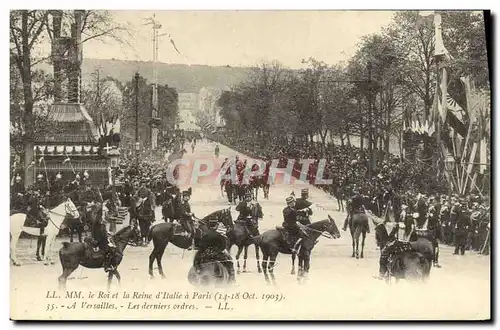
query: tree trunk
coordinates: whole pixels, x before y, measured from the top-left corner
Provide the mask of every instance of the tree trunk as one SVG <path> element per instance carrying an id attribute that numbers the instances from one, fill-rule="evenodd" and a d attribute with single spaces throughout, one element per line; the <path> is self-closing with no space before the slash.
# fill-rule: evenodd
<path id="1" fill-rule="evenodd" d="M 24 152 L 24 184 L 27 189 L 30 186 L 34 183 L 34 173 L 33 168 L 29 166 L 32 162 L 34 157 L 34 146 L 33 142 L 34 134 L 33 102 L 32 86 L 31 63 L 31 57 L 28 24 L 28 13 L 25 9 L 22 13 L 22 36 L 21 40 L 22 46 L 22 67 L 20 68 L 23 84 L 24 108 L 24 123 L 25 129 Z"/>

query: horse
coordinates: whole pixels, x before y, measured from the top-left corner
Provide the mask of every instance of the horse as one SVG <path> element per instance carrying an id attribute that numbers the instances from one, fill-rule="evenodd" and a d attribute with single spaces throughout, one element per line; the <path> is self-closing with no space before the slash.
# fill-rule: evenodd
<path id="1" fill-rule="evenodd" d="M 429 245 L 422 241 L 409 242 L 412 246 L 412 251 L 400 253 L 390 260 L 388 266 L 389 275 L 387 279 L 390 282 L 391 277 L 395 277 L 397 283 L 400 279 L 420 280 L 425 281 L 429 278 L 432 259 L 429 254 L 432 250 L 432 244 L 429 248 Z M 381 252 L 385 246 L 386 246 L 395 230 L 391 230 L 391 234 L 388 234 L 387 225 L 392 223 L 386 223 L 382 221 L 377 223 L 372 219 L 375 225 L 375 233 Z"/>
<path id="2" fill-rule="evenodd" d="M 48 219 L 48 223 L 43 234 L 47 236 L 44 242 L 48 248 L 42 259 L 45 265 L 53 264 L 52 257 L 53 244 L 66 215 L 68 215 L 74 218 L 78 218 L 80 215 L 73 201 L 68 196 L 63 200 L 63 197 L 56 203 L 58 204 L 54 209 L 45 210 Z M 22 213 L 15 213 L 10 216 L 10 237 L 11 241 L 10 248 L 10 258 L 14 265 L 18 266 L 22 265 L 17 261 L 16 252 L 16 245 L 22 232 L 35 236 L 40 236 L 40 228 L 34 227 L 27 227 L 24 225 L 26 220 L 26 214 Z"/>
<path id="3" fill-rule="evenodd" d="M 410 244 L 415 244 L 424 245 L 415 249 L 416 250 L 421 251 L 429 260 L 434 267 L 440 268 L 439 261 L 439 245 L 437 239 L 432 235 L 432 231 L 425 229 L 416 229 L 410 236 Z"/>
<path id="4" fill-rule="evenodd" d="M 248 247 L 254 243 L 252 238 L 254 237 L 246 225 L 243 221 L 235 221 L 234 225 L 233 230 L 229 231 L 227 235 L 230 241 L 229 251 L 233 245 L 237 245 L 238 249 L 235 259 L 237 260 L 237 273 L 240 274 L 240 267 L 239 258 L 243 250 L 244 252 L 243 272 L 246 272 L 246 267 L 248 255 Z M 261 205 L 257 203 L 252 209 L 252 219 L 257 220 L 254 219 L 262 218 L 262 210 Z M 260 263 L 260 256 L 259 249 L 255 244 L 255 252 L 258 272 L 261 273 L 262 271 Z M 259 235 L 258 230 L 255 234 Z"/>
<path id="5" fill-rule="evenodd" d="M 73 218 L 68 216 L 64 219 L 63 225 L 67 227 L 70 240 L 70 242 L 73 242 L 73 237 L 75 233 L 78 237 L 78 241 L 82 243 L 83 235 L 88 229 L 93 220 L 92 220 L 95 216 L 96 211 L 94 206 L 90 206 L 84 216 L 81 213 L 81 216 L 77 218 Z"/>
<path id="6" fill-rule="evenodd" d="M 165 278 L 162 266 L 161 260 L 164 253 L 165 249 L 169 242 L 182 249 L 188 249 L 192 244 L 192 239 L 180 234 L 185 232 L 183 228 L 180 224 L 172 222 L 159 223 L 151 227 L 147 236 L 147 243 L 153 241 L 154 248 L 149 257 L 149 272 L 150 278 L 154 278 L 153 267 L 154 260 L 157 260 L 158 270 L 161 277 Z M 195 234 L 195 241 L 201 237 L 202 233 L 208 231 L 208 223 L 209 219 L 217 219 L 218 223 L 222 223 L 226 228 L 233 229 L 233 222 L 230 208 L 227 208 L 213 212 L 198 221 L 200 225 Z"/>
<path id="7" fill-rule="evenodd" d="M 281 227 L 276 227 L 276 229 L 269 230 L 260 235 L 253 238 L 254 242 L 262 251 L 262 268 L 266 282 L 270 283 L 269 276 L 270 274 L 273 284 L 276 283 L 274 275 L 274 267 L 278 253 L 287 254 L 293 254 L 284 237 L 284 229 Z M 340 233 L 333 219 L 328 214 L 328 219 L 318 221 L 303 227 L 308 235 L 301 243 L 301 247 L 297 255 L 299 259 L 299 270 L 297 279 L 300 281 L 309 271 L 310 265 L 310 254 L 317 240 L 325 231 L 330 234 L 332 238 L 340 238 Z"/>
<path id="8" fill-rule="evenodd" d="M 369 231 L 369 225 L 368 216 L 363 213 L 354 213 L 351 220 L 349 225 L 349 229 L 351 234 L 353 251 L 352 252 L 352 258 L 357 257 L 355 259 L 364 258 L 364 250 L 366 235 Z M 362 236 L 361 253 L 359 253 L 359 244 L 360 236 Z"/>
<path id="9" fill-rule="evenodd" d="M 103 268 L 105 259 L 104 251 L 100 250 L 95 251 L 93 247 L 86 243 L 76 242 L 72 243 L 68 242 L 62 242 L 63 246 L 59 251 L 59 257 L 63 271 L 58 280 L 60 290 L 66 291 L 66 285 L 67 279 L 71 273 L 75 271 L 80 265 L 87 268 L 96 269 Z M 130 225 L 123 228 L 113 235 L 113 240 L 116 246 L 115 254 L 113 258 L 114 270 L 108 272 L 108 281 L 107 286 L 108 292 L 114 275 L 120 284 L 121 277 L 117 269 L 123 258 L 123 253 L 129 242 L 137 239 L 139 235 L 139 232 L 136 226 L 130 226 Z"/>

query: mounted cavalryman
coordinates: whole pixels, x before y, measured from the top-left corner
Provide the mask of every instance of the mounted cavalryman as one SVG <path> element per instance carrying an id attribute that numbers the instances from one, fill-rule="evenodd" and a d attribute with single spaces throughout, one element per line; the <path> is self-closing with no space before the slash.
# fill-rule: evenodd
<path id="1" fill-rule="evenodd" d="M 292 253 L 297 253 L 297 250 L 301 242 L 306 235 L 301 229 L 298 224 L 297 213 L 295 206 L 295 199 L 292 195 L 286 198 L 287 206 L 283 210 L 283 216 L 284 218 L 283 227 L 290 235 L 290 237 L 287 241 Z M 292 242 L 295 241 L 295 244 Z"/>
<path id="2" fill-rule="evenodd" d="M 412 247 L 406 239 L 410 235 L 404 235 L 405 228 L 405 224 L 401 222 L 394 222 L 395 226 L 389 235 L 389 241 L 382 250 L 379 262 L 379 275 L 375 278 L 380 279 L 385 279 L 387 275 L 388 266 L 389 258 L 394 256 L 399 253 L 405 252 L 412 251 Z"/>
<path id="3" fill-rule="evenodd" d="M 179 212 L 179 219 L 181 224 L 187 233 L 187 237 L 192 240 L 192 245 L 188 250 L 194 249 L 194 240 L 195 232 L 193 216 L 189 202 L 191 195 L 191 187 L 187 190 L 182 192 L 182 201 L 180 205 Z"/>
<path id="4" fill-rule="evenodd" d="M 312 203 L 308 200 L 309 196 L 309 192 L 308 188 L 305 188 L 301 190 L 301 198 L 296 199 L 295 203 L 295 207 L 297 211 L 298 215 L 298 220 L 301 224 L 306 225 L 312 224 L 311 223 L 310 217 L 313 213 L 312 207 Z"/>
<path id="5" fill-rule="evenodd" d="M 252 199 L 252 194 L 249 190 L 245 194 L 245 200 L 240 202 L 235 209 L 240 213 L 237 220 L 243 222 L 250 233 L 250 235 L 255 236 L 259 235 L 258 226 L 258 221 L 263 218 L 262 211 L 260 205 L 256 204 Z M 257 208 L 256 210 L 253 208 Z"/>
<path id="6" fill-rule="evenodd" d="M 343 228 L 341 228 L 345 231 L 346 231 L 348 226 L 351 227 L 352 223 L 352 216 L 357 213 L 365 213 L 365 209 L 363 205 L 363 198 L 360 194 L 358 190 L 354 190 L 353 195 L 351 199 L 347 205 L 348 205 L 348 214 L 344 222 Z M 369 226 L 367 232 L 369 233 Z"/>

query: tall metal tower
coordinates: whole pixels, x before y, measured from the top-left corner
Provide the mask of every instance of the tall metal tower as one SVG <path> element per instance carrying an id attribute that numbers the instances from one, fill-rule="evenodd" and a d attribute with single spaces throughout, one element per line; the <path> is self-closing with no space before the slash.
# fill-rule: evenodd
<path id="1" fill-rule="evenodd" d="M 156 19 L 154 13 L 153 17 L 147 18 L 145 19 L 149 22 L 143 25 L 152 25 L 153 33 L 153 80 L 152 103 L 152 112 L 150 124 L 151 128 L 151 150 L 157 150 L 158 131 L 158 127 L 160 120 L 158 117 L 158 72 L 157 63 L 158 59 L 159 31 L 163 27 Z"/>

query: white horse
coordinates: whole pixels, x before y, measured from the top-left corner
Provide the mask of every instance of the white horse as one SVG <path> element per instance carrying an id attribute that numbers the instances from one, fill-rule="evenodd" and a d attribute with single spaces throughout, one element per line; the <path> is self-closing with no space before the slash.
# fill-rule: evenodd
<path id="1" fill-rule="evenodd" d="M 54 264 L 54 261 L 51 260 L 51 256 L 53 251 L 53 244 L 63 222 L 67 215 L 77 219 L 80 215 L 75 205 L 69 197 L 66 200 L 56 207 L 50 210 L 44 209 L 42 210 L 48 218 L 48 223 L 45 229 L 46 241 L 46 252 L 43 260 L 45 265 Z M 11 260 L 14 265 L 18 266 L 22 265 L 17 261 L 16 252 L 16 245 L 22 232 L 35 236 L 40 236 L 40 228 L 34 227 L 28 227 L 24 226 L 27 214 L 22 213 L 16 213 L 10 216 L 10 232 L 11 236 L 10 251 Z"/>

